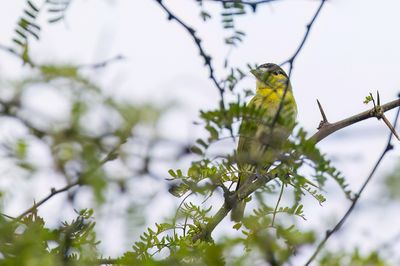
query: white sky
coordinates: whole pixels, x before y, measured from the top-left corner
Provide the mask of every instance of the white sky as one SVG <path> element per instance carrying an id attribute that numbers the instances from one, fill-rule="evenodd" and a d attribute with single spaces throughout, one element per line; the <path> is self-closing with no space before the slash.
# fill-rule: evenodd
<path id="1" fill-rule="evenodd" d="M 201 134 L 201 130 L 190 123 L 197 119 L 199 110 L 217 106 L 218 94 L 211 81 L 207 79 L 208 71 L 203 65 L 203 59 L 199 57 L 197 48 L 186 32 L 177 23 L 166 21 L 166 15 L 154 0 L 133 1 L 129 0 L 109 1 L 88 0 L 84 1 L 73 1 L 65 22 L 49 26 L 42 22 L 41 42 L 32 42 L 31 55 L 35 62 L 84 63 L 93 63 L 121 54 L 126 56 L 127 60 L 116 63 L 94 75 L 110 94 L 139 103 L 148 101 L 162 104 L 171 101 L 178 101 L 182 107 L 166 116 L 160 126 L 160 130 L 168 137 L 175 139 L 192 139 L 193 134 Z M 383 102 L 394 99 L 400 90 L 400 37 L 398 33 L 400 2 L 395 0 L 331 0 L 326 4 L 314 26 L 305 46 L 295 63 L 292 82 L 299 109 L 299 124 L 313 133 L 320 120 L 320 115 L 315 101 L 317 97 L 322 103 L 331 122 L 367 109 L 362 100 L 368 93 L 379 90 Z M 230 64 L 243 67 L 248 63 L 282 62 L 293 54 L 303 36 L 306 26 L 320 3 L 315 0 L 286 0 L 259 6 L 257 14 L 237 19 L 237 27 L 247 33 L 244 42 L 231 53 Z M 384 146 L 388 132 L 382 122 L 371 119 L 326 139 L 318 146 L 332 157 L 343 159 L 336 164 L 350 180 L 353 189 L 357 189 L 368 173 Z M 217 76 L 224 77 L 223 60 L 229 49 L 223 44 L 223 37 L 228 34 L 221 29 L 218 4 L 208 3 L 204 7 L 213 14 L 213 20 L 203 24 L 198 16 L 199 10 L 195 1 L 183 0 L 164 0 L 165 4 L 178 16 L 198 30 L 198 34 L 207 52 L 212 55 Z M 346 239 L 346 246 L 357 242 L 362 248 L 372 248 L 368 241 L 362 241 L 364 236 L 354 237 L 360 232 L 378 227 L 382 230 L 370 237 L 382 241 L 398 231 L 393 225 L 400 222 L 400 217 L 382 207 L 367 216 L 358 212 L 353 214 L 346 226 L 352 235 L 351 239 L 342 235 L 334 236 L 331 242 L 333 246 L 341 244 L 340 240 Z M 333 185 L 327 196 L 328 201 L 323 208 L 312 205 L 305 209 L 309 219 L 306 226 L 324 223 L 329 218 L 339 218 L 349 204 L 335 196 L 340 191 Z M 4 1 L 0 2 L 0 44 L 12 46 L 11 40 L 15 24 L 22 11 L 25 1 Z M 17 78 L 28 70 L 21 68 L 19 60 L 0 50 L 0 79 Z M 383 173 L 390 171 L 393 162 L 398 160 L 398 150 L 390 154 L 361 200 L 374 196 Z M 120 254 L 124 246 L 105 247 L 110 255 Z M 254 80 L 248 77 L 242 87 L 252 87 Z M 354 156 L 359 157 L 357 161 L 344 161 Z M 387 115 L 393 117 L 394 111 Z"/>

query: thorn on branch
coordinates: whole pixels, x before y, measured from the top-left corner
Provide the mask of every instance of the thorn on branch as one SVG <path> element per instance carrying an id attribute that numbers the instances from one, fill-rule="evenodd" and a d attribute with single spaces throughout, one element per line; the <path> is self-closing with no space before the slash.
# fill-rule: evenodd
<path id="1" fill-rule="evenodd" d="M 372 94 L 373 93 L 369 93 L 374 106 L 374 109 L 377 110 L 377 106 L 375 102 L 375 100 Z"/>
<path id="2" fill-rule="evenodd" d="M 380 115 L 382 119 L 388 127 L 394 136 L 400 141 L 400 138 L 397 133 L 395 129 L 391 124 L 390 122 L 382 112 Z"/>
<path id="3" fill-rule="evenodd" d="M 322 118 L 322 120 L 317 128 L 318 130 L 325 126 L 329 124 L 328 120 L 327 119 L 326 115 L 321 104 L 317 98 L 317 102 Z"/>
<path id="4" fill-rule="evenodd" d="M 325 236 L 329 236 L 331 234 L 331 230 L 326 230 L 325 234 L 327 235 Z"/>
<path id="5" fill-rule="evenodd" d="M 380 97 L 378 89 L 377 92 L 377 105 L 380 106 Z"/>
<path id="6" fill-rule="evenodd" d="M 189 26 L 188 30 L 190 34 L 194 35 L 196 31 L 192 28 L 190 27 Z"/>
<path id="7" fill-rule="evenodd" d="M 386 148 L 386 151 L 389 151 L 393 149 L 395 147 L 390 143 L 389 143 Z"/>

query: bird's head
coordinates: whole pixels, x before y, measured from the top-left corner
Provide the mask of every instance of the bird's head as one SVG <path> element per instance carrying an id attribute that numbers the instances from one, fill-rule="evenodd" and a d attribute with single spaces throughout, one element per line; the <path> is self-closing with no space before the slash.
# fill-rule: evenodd
<path id="1" fill-rule="evenodd" d="M 257 87 L 267 87 L 271 88 L 275 90 L 281 89 L 285 89 L 287 85 L 288 86 L 290 87 L 290 83 L 288 79 L 288 76 L 283 69 L 279 66 L 275 64 L 271 63 L 267 63 L 261 65 L 256 68 L 251 70 L 250 72 L 256 77 L 257 81 Z"/>

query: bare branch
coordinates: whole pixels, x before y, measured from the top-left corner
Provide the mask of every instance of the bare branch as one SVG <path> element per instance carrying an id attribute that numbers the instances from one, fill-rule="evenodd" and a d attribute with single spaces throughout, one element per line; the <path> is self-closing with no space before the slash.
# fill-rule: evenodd
<path id="1" fill-rule="evenodd" d="M 109 59 L 105 60 L 101 62 L 90 64 L 85 64 L 79 65 L 76 67 L 81 68 L 86 68 L 95 69 L 104 68 L 108 66 L 110 64 L 115 62 L 120 61 L 125 59 L 125 56 L 121 55 L 117 55 Z"/>
<path id="2" fill-rule="evenodd" d="M 186 30 L 189 34 L 195 43 L 198 48 L 200 55 L 204 60 L 204 63 L 207 67 L 209 71 L 209 77 L 217 88 L 220 94 L 221 99 L 220 101 L 220 105 L 223 110 L 224 108 L 224 89 L 217 80 L 217 79 L 214 73 L 214 69 L 211 62 L 212 59 L 211 56 L 206 53 L 201 43 L 202 40 L 196 35 L 196 31 L 182 20 L 170 11 L 170 9 L 165 6 L 162 2 L 162 0 L 155 0 L 167 14 L 168 16 L 168 20 L 174 20 Z"/>
<path id="3" fill-rule="evenodd" d="M 364 120 L 369 118 L 374 117 L 378 118 L 380 114 L 376 111 L 376 107 L 371 109 L 363 112 L 352 116 L 334 123 L 324 125 L 311 137 L 316 143 L 320 141 L 329 135 L 343 128 Z M 385 112 L 394 108 L 400 106 L 400 99 L 392 101 L 381 106 L 380 109 Z"/>
<path id="4" fill-rule="evenodd" d="M 362 193 L 372 178 L 378 167 L 387 153 L 388 152 L 393 149 L 392 140 L 393 134 L 392 131 L 389 135 L 387 143 L 382 153 L 378 159 L 372 170 L 368 176 L 359 190 L 347 211 L 344 215 L 335 226 L 331 230 L 327 230 L 326 233 L 325 238 L 321 241 L 312 255 L 306 263 L 305 266 L 309 265 L 316 257 L 322 249 L 327 241 L 334 233 L 338 231 L 347 219 L 354 209 Z M 396 126 L 400 112 L 400 108 L 398 108 L 397 113 L 395 117 L 394 127 Z M 400 100 L 397 100 L 397 103 L 400 103 Z"/>
<path id="5" fill-rule="evenodd" d="M 282 65 L 287 63 L 289 64 L 288 79 L 288 84 L 286 84 L 286 88 L 285 89 L 278 109 L 272 122 L 272 126 L 271 127 L 273 128 L 278 119 L 279 115 L 282 110 L 285 101 L 284 100 L 286 96 L 287 92 L 289 88 L 289 84 L 292 72 L 294 67 L 294 63 L 297 57 L 304 46 L 305 43 L 308 38 L 310 32 L 313 25 L 321 11 L 326 1 L 327 0 L 321 0 L 321 2 L 310 22 L 307 24 L 306 29 L 304 36 L 294 54 L 287 60 L 280 65 Z"/>
<path id="6" fill-rule="evenodd" d="M 293 65 L 293 63 L 296 58 L 302 49 L 308 37 L 312 27 L 327 0 L 321 0 L 321 2 L 316 12 L 311 20 L 307 25 L 306 27 L 307 29 L 302 41 L 295 52 L 292 57 L 291 57 L 286 61 L 281 64 L 289 63 L 291 65 Z"/>
<path id="7" fill-rule="evenodd" d="M 72 183 L 67 185 L 62 188 L 57 190 L 53 188 L 51 189 L 51 193 L 47 196 L 38 202 L 37 203 L 35 202 L 33 206 L 28 209 L 15 218 L 14 222 L 17 222 L 24 218 L 24 217 L 30 213 L 31 213 L 38 209 L 37 208 L 43 204 L 51 198 L 56 195 L 63 192 L 67 191 L 73 187 L 79 184 L 78 180 L 77 182 Z"/>

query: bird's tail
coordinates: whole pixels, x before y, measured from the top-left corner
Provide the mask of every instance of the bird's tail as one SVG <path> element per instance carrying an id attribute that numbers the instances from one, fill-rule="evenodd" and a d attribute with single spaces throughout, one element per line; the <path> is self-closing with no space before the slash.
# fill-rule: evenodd
<path id="1" fill-rule="evenodd" d="M 237 203 L 233 208 L 231 212 L 231 221 L 236 222 L 241 222 L 242 218 L 243 219 L 245 207 L 246 203 L 245 200 L 242 200 L 238 202 Z"/>
<path id="2" fill-rule="evenodd" d="M 244 213 L 246 202 L 244 198 L 243 200 L 236 202 L 236 203 L 235 207 L 234 205 L 231 212 L 231 221 L 235 222 L 239 222 L 243 219 L 244 215 Z M 242 165 L 241 170 L 242 170 L 236 187 L 236 191 L 238 191 L 242 184 L 246 182 L 249 177 L 243 169 L 244 168 Z M 250 171 L 252 169 L 246 169 Z M 250 168 L 252 167 L 250 166 L 249 166 Z"/>

